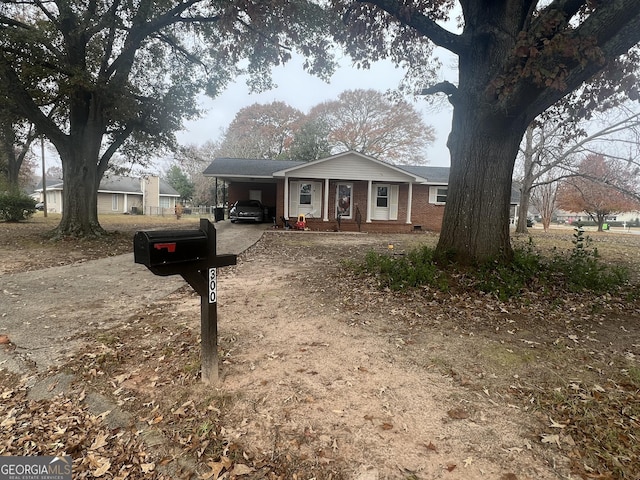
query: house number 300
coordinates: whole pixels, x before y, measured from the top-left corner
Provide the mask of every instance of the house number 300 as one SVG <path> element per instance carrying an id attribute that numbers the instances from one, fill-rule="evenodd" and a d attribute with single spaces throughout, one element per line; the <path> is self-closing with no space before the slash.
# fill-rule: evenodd
<path id="1" fill-rule="evenodd" d="M 210 268 L 208 276 L 208 285 L 209 303 L 217 303 L 217 268 Z"/>

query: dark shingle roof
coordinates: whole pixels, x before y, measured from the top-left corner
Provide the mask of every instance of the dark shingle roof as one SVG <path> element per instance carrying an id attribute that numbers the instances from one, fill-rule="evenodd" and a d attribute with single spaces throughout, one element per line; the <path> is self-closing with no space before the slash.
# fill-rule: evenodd
<path id="1" fill-rule="evenodd" d="M 134 194 L 138 194 L 142 195 L 142 190 L 140 178 L 136 177 L 129 177 L 113 175 L 105 175 L 102 180 L 99 187 L 99 192 L 114 192 Z M 164 180 L 160 178 L 160 194 L 170 196 L 180 196 L 180 194 Z M 64 189 L 63 180 L 57 179 L 47 179 L 47 189 Z M 35 190 L 42 190 L 42 182 L 39 182 Z"/>
<path id="2" fill-rule="evenodd" d="M 57 178 L 53 177 L 46 177 L 46 182 L 47 188 L 61 188 L 61 187 L 63 183 L 62 179 Z M 34 190 L 41 190 L 42 188 L 42 177 L 40 177 L 37 184 L 35 185 Z"/>
<path id="3" fill-rule="evenodd" d="M 271 178 L 274 172 L 303 164 L 305 162 L 282 160 L 260 159 L 226 158 L 216 158 L 211 163 L 204 171 L 204 175 L 235 176 L 260 177 Z"/>
<path id="4" fill-rule="evenodd" d="M 120 176 L 105 175 L 101 181 L 99 191 L 116 192 L 139 193 L 142 194 L 141 183 L 139 178 L 136 178 Z"/>
<path id="5" fill-rule="evenodd" d="M 431 183 L 438 183 L 447 184 L 449 176 L 449 167 L 421 166 L 405 165 L 399 165 L 398 167 L 408 172 L 426 179 Z"/>
<path id="6" fill-rule="evenodd" d="M 305 164 L 307 162 L 283 160 L 258 159 L 228 158 L 216 158 L 211 163 L 204 171 L 204 175 L 221 176 L 239 176 L 272 178 L 273 174 L 278 171 Z M 415 175 L 428 179 L 429 182 L 446 184 L 448 181 L 449 171 L 448 167 L 419 166 L 399 165 L 391 165 Z"/>

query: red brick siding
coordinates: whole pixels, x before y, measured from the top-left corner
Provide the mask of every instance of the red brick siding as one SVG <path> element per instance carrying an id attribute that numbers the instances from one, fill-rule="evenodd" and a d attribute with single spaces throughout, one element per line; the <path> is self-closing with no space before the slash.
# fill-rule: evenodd
<path id="1" fill-rule="evenodd" d="M 423 185 L 413 185 L 411 224 L 406 224 L 408 184 L 399 184 L 398 211 L 398 219 L 394 221 L 386 221 L 374 220 L 370 223 L 366 223 L 367 195 L 367 181 L 348 182 L 331 180 L 329 186 L 329 222 L 323 221 L 324 215 L 318 212 L 316 218 L 306 220 L 310 229 L 321 231 L 334 231 L 338 229 L 336 217 L 336 192 L 338 183 L 353 183 L 353 219 L 341 219 L 340 230 L 345 231 L 354 231 L 387 233 L 400 232 L 410 232 L 419 227 L 423 231 L 432 231 L 439 232 L 441 228 L 444 206 L 429 204 L 429 186 Z M 270 207 L 275 207 L 277 223 L 282 226 L 281 218 L 284 214 L 284 180 L 280 179 L 275 183 L 233 183 L 229 185 L 229 205 L 238 200 L 249 199 L 249 190 L 261 190 L 264 204 Z M 361 215 L 361 223 L 359 228 L 356 219 L 356 208 L 359 208 Z M 322 208 L 324 205 L 324 181 L 322 187 Z M 290 217 L 291 221 L 295 219 L 294 215 Z"/>

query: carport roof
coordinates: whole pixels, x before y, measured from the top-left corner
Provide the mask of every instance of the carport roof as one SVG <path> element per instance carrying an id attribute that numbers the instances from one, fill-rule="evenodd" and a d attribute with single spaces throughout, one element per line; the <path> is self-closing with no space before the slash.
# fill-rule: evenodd
<path id="1" fill-rule="evenodd" d="M 203 172 L 205 176 L 213 176 L 243 178 L 256 178 L 273 179 L 273 174 L 280 170 L 286 169 L 306 163 L 305 162 L 282 160 L 260 159 L 230 158 L 216 158 L 211 163 Z"/>

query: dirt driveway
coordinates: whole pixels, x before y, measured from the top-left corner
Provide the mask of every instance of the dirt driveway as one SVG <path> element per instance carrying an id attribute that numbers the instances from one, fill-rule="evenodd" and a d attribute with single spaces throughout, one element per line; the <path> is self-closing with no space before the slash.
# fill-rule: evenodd
<path id="1" fill-rule="evenodd" d="M 66 264 L 43 269 L 31 268 L 27 271 L 18 271 L 2 276 L 1 316 L 0 333 L 10 332 L 14 348 L 9 356 L 6 350 L 0 349 L 0 366 L 19 373 L 35 368 L 39 372 L 64 363 L 66 355 L 78 349 L 84 335 L 116 326 L 125 318 L 133 314 L 142 307 L 167 297 L 186 283 L 178 276 L 164 277 L 155 276 L 143 266 L 134 263 L 133 254 L 124 254 L 90 260 L 81 257 Z M 266 227 L 262 225 L 246 225 L 242 232 L 229 228 L 230 224 L 220 223 L 217 228 L 219 252 L 239 254 L 258 241 Z M 197 229 L 199 224 L 183 222 L 179 224 L 150 225 L 146 229 L 170 228 L 175 229 Z M 13 261 L 22 261 L 19 253 L 13 256 Z M 3 266 L 8 269 L 11 259 L 6 259 Z M 51 263 L 47 257 L 41 261 Z"/>
<path id="2" fill-rule="evenodd" d="M 501 480 L 570 478 L 577 462 L 584 462 L 569 424 L 542 405 L 542 389 L 561 394 L 591 392 L 594 385 L 608 391 L 607 379 L 638 366 L 640 356 L 639 307 L 609 306 L 599 298 L 589 305 L 574 302 L 543 307 L 533 295 L 528 302 L 501 303 L 492 298 L 446 295 L 429 289 L 402 295 L 380 291 L 347 275 L 342 260 L 361 258 L 367 250 L 405 252 L 417 243 L 436 242 L 431 235 L 373 235 L 267 231 L 260 241 L 240 256 L 239 265 L 219 271 L 219 334 L 222 380 L 214 390 L 200 385 L 198 375 L 199 298 L 175 278 L 146 277 L 145 269 L 130 270 L 131 259 L 123 256 L 55 268 L 57 280 L 40 273 L 42 294 L 17 287 L 11 276 L 3 275 L 3 311 L 13 308 L 3 314 L 0 334 L 7 333 L 16 348 L 0 348 L 0 368 L 18 368 L 32 376 L 28 381 L 14 379 L 15 388 L 0 393 L 16 415 L 21 393 L 43 382 L 50 396 L 37 410 L 65 400 L 77 412 L 93 393 L 101 398 L 104 423 L 90 419 L 83 442 L 73 441 L 74 469 L 106 478 L 210 478 L 497 479 Z M 14 452 L 7 429 L 0 434 L 0 454 Z M 46 292 L 62 293 L 62 301 L 46 301 Z M 11 410 L 0 410 L 0 422 L 11 420 Z M 138 461 L 127 455 L 134 444 Z M 9 317 L 21 318 L 20 324 L 7 322 Z M 108 269 L 121 271 L 116 281 Z M 58 441 L 68 450 L 70 442 Z"/>

